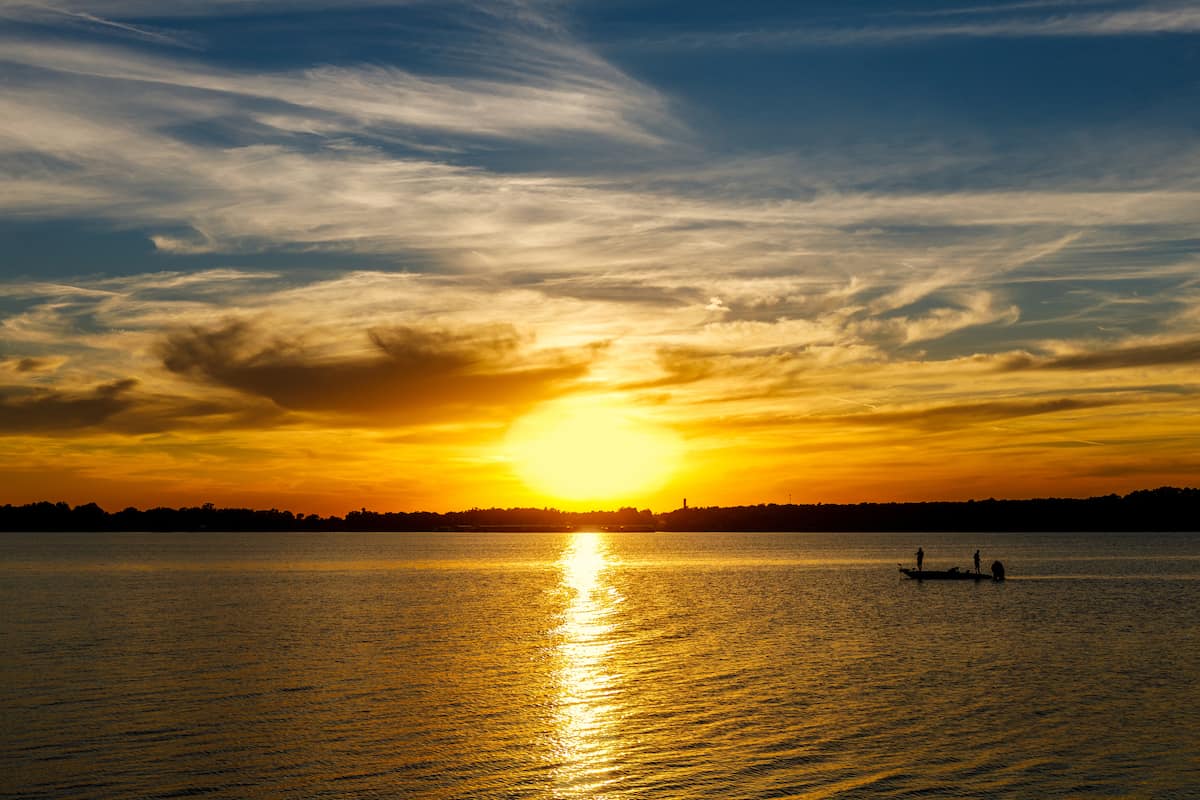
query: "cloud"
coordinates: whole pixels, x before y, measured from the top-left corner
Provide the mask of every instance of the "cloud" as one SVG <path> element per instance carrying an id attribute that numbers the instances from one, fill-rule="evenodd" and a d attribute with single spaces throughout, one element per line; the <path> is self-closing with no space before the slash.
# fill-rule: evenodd
<path id="1" fill-rule="evenodd" d="M 123 34 L 158 44 L 187 47 L 192 46 L 183 40 L 158 30 L 154 30 L 144 26 L 125 23 L 84 11 L 67 9 L 55 4 L 30 0 L 6 0 L 0 3 L 0 19 L 13 19 L 27 22 L 55 24 L 64 22 L 99 28 L 111 33 Z"/>
<path id="2" fill-rule="evenodd" d="M 638 272 L 630 271 L 598 272 L 534 272 L 507 272 L 501 276 L 508 285 L 533 289 L 549 297 L 574 299 L 593 304 L 609 303 L 618 305 L 651 306 L 665 309 L 686 307 L 702 301 L 705 295 L 693 285 L 682 285 L 676 280 L 653 271 Z"/>
<path id="3" fill-rule="evenodd" d="M 87 391 L 70 392 L 48 389 L 31 389 L 0 386 L 0 431 L 7 433 L 38 433 L 99 427 L 121 412 L 133 407 L 136 401 L 129 395 L 139 381 L 127 379 L 97 386 Z"/>
<path id="4" fill-rule="evenodd" d="M 413 5 L 420 0 L 176 0 L 170 3 L 162 3 L 157 0 L 75 0 L 69 4 L 77 11 L 119 19 L 143 17 L 167 18 L 180 17 L 229 16 L 275 12 L 289 12 L 380 7 L 400 7 Z M 38 0 L 4 0 L 0 5 L 0 15 L 17 18 L 28 17 L 59 11 L 57 4 Z"/>
<path id="5" fill-rule="evenodd" d="M 836 416 L 836 423 L 869 426 L 909 426 L 930 430 L 947 430 L 1017 418 L 1082 410 L 1111 405 L 1117 401 L 1109 399 L 1060 397 L 1051 399 L 1027 399 L 958 403 L 920 408 Z"/>
<path id="6" fill-rule="evenodd" d="M 875 410 L 863 413 L 824 413 L 801 416 L 790 414 L 756 414 L 722 417 L 717 423 L 705 422 L 701 425 L 718 424 L 724 431 L 763 429 L 810 429 L 816 427 L 830 427 L 836 430 L 850 427 L 913 430 L 939 432 L 1027 417 L 1081 411 L 1113 405 L 1120 401 L 1113 398 L 1088 398 L 1059 397 L 1044 399 L 1023 399 L 957 402 L 889 410 Z"/>
<path id="7" fill-rule="evenodd" d="M 660 347 L 657 353 L 657 364 L 664 374 L 658 378 L 635 381 L 626 384 L 620 388 L 633 391 L 676 386 L 698 382 L 723 372 L 721 363 L 723 359 L 720 354 L 689 347 Z"/>
<path id="8" fill-rule="evenodd" d="M 164 255 L 292 250 L 380 255 L 437 269 L 546 277 L 545 294 L 622 301 L 643 286 L 663 303 L 716 296 L 745 314 L 736 287 L 696 284 L 783 273 L 863 279 L 901 305 L 935 289 L 968 283 L 1069 251 L 1083 231 L 1110 230 L 1110 247 L 1134 240 L 1162 241 L 1164 228 L 1189 229 L 1200 223 L 1196 152 L 1171 159 L 1171 176 L 1148 187 L 1119 175 L 1101 187 L 1060 188 L 1074 178 L 1050 176 L 1041 188 L 1016 190 L 914 191 L 915 176 L 902 189 L 863 191 L 877 167 L 845 168 L 814 183 L 806 163 L 772 164 L 771 192 L 760 193 L 764 165 L 718 165 L 686 182 L 674 170 L 664 180 L 650 170 L 595 176 L 539 171 L 492 171 L 462 156 L 452 159 L 395 147 L 392 138 L 425 129 L 442 141 L 482 134 L 541 148 L 548 140 L 577 147 L 580 133 L 649 147 L 676 132 L 667 100 L 568 42 L 544 46 L 529 70 L 476 77 L 422 75 L 372 64 L 255 74 L 120 48 L 0 39 L 0 55 L 40 69 L 13 72 L 0 106 L 0 170 L 9 175 L 0 210 L 32 216 L 103 218 L 125 227 L 134 219 Z M 913 175 L 945 168 L 944 154 L 905 167 Z M 226 140 L 179 133 L 218 124 Z M 648 274 L 690 276 L 690 282 L 651 281 Z"/>
<path id="9" fill-rule="evenodd" d="M 895 25 L 880 24 L 761 29 L 683 34 L 647 42 L 649 46 L 699 48 L 752 48 L 827 47 L 916 43 L 940 38 L 1044 38 L 1141 36 L 1171 34 L 1189 35 L 1200 32 L 1200 9 L 1191 6 L 1096 11 L 1024 16 L 998 15 L 994 18 L 965 22 L 956 21 L 914 25 L 905 24 Z M 1053 4 L 1019 3 L 1007 6 L 967 9 L 948 13 L 977 14 L 1010 10 L 1027 10 Z"/>
<path id="10" fill-rule="evenodd" d="M 497 31 L 497 48 L 508 56 L 487 50 L 471 53 L 476 75 L 424 75 L 396 67 L 375 64 L 325 65 L 289 71 L 245 71 L 216 66 L 197 57 L 164 56 L 127 47 L 0 37 L 0 61 L 38 69 L 21 82 L 78 96 L 78 104 L 103 119 L 103 104 L 143 111 L 152 121 L 173 113 L 203 120 L 241 115 L 241 128 L 283 136 L 309 132 L 330 136 L 360 133 L 430 132 L 472 140 L 487 139 L 543 140 L 553 134 L 586 134 L 645 144 L 662 142 L 660 130 L 678 130 L 661 95 L 590 54 L 580 45 L 516 31 Z M 102 92 L 105 103 L 87 102 L 87 92 Z"/>
<path id="11" fill-rule="evenodd" d="M 0 368 L 17 374 L 38 374 L 51 373 L 60 367 L 67 359 L 59 357 L 11 357 L 9 358 L 0 358 Z"/>
<path id="12" fill-rule="evenodd" d="M 1056 253 L 1086 228 L 1185 227 L 1200 223 L 1196 153 L 1172 153 L 1158 159 L 1171 176 L 1148 187 L 1125 175 L 1102 186 L 1062 187 L 1079 176 L 1044 176 L 1039 188 L 1018 190 L 914 191 L 924 173 L 945 171 L 949 160 L 975 175 L 980 157 L 931 150 L 888 167 L 902 176 L 903 189 L 880 189 L 874 181 L 885 158 L 812 172 L 810 163 L 739 163 L 687 154 L 694 137 L 673 117 L 671 99 L 622 72 L 564 33 L 537 35 L 529 28 L 507 22 L 459 74 L 433 74 L 377 64 L 338 64 L 263 72 L 220 66 L 199 55 L 168 57 L 154 50 L 27 38 L 0 37 L 0 57 L 10 64 L 0 108 L 0 169 L 7 179 L 0 210 L 32 216 L 105 218 L 125 227 L 134 219 L 164 254 L 322 249 L 386 255 L 455 270 L 606 274 L 617 293 L 632 283 L 628 275 L 657 268 L 720 275 L 773 271 L 865 271 L 929 250 L 961 256 L 935 228 L 951 228 L 984 245 L 1024 238 L 1029 258 Z M 618 147 L 632 163 L 652 152 L 667 168 L 592 175 L 571 173 L 575 162 L 544 168 L 547 147 L 570 153 L 595 139 Z M 500 140 L 537 149 L 537 168 L 523 172 L 487 169 L 487 151 Z M 928 266 L 928 274 L 976 277 L 983 245 L 969 262 Z M 446 154 L 396 144 L 400 141 L 434 143 L 449 149 Z M 930 229 L 929 235 L 889 236 L 896 226 Z M 97 15 L 120 12 L 120 3 L 84 7 Z M 1155 166 L 1138 163 L 1130 173 L 1145 176 Z M 922 275 L 903 276 L 896 282 L 921 284 Z M 715 294 L 733 308 L 735 297 L 716 290 Z"/>
<path id="13" fill-rule="evenodd" d="M 996 323 L 1013 324 L 1020 319 L 1020 311 L 1017 306 L 997 307 L 990 292 L 974 292 L 960 299 L 963 307 L 953 308 L 946 307 L 934 309 L 924 316 L 903 319 L 897 322 L 903 330 L 903 342 L 907 344 L 937 339 L 966 328 Z"/>
<path id="14" fill-rule="evenodd" d="M 1200 362 L 1200 339 L 1186 339 L 1177 341 L 1149 344 L 1135 345 L 1041 357 L 1024 353 L 1002 357 L 998 363 L 998 370 L 1009 372 L 1028 370 L 1106 370 L 1190 364 Z"/>
<path id="15" fill-rule="evenodd" d="M 0 433 L 15 435 L 82 435 L 98 433 L 113 433 L 127 435 L 157 434 L 174 431 L 202 430 L 207 431 L 276 427 L 296 423 L 296 419 L 265 401 L 235 397 L 200 398 L 177 392 L 152 391 L 138 378 L 125 378 L 97 384 L 80 386 L 0 385 Z M 60 360 L 24 358 L 11 360 L 17 374 L 46 373 L 45 363 Z M 9 367 L 10 363 L 0 362 L 0 368 Z M 22 365 L 35 365 L 22 371 Z"/>
<path id="16" fill-rule="evenodd" d="M 158 348 L 163 365 L 172 373 L 270 400 L 286 409 L 357 417 L 378 424 L 421 423 L 487 415 L 504 419 L 535 403 L 572 390 L 587 373 L 596 351 L 589 349 L 543 353 L 524 353 L 524 342 L 512 326 L 488 325 L 455 330 L 402 326 L 371 329 L 367 334 L 370 349 L 360 354 L 322 354 L 318 348 L 296 338 L 273 337 L 258 325 L 237 319 L 217 327 L 194 327 L 169 335 Z"/>
<path id="17" fill-rule="evenodd" d="M 925 17 L 987 15 L 999 13 L 1009 13 L 1031 9 L 1055 8 L 1059 9 L 1091 5 L 1093 6 L 1110 0 L 1022 0 L 1018 2 L 970 6 L 961 6 L 930 10 L 898 10 L 888 13 L 892 16 Z"/>

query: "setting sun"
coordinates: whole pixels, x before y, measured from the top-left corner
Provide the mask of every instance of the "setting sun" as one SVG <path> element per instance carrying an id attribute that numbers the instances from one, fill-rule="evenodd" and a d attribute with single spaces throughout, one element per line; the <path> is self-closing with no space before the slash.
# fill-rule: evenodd
<path id="1" fill-rule="evenodd" d="M 669 478 L 679 461 L 682 446 L 674 435 L 634 416 L 619 407 L 598 402 L 564 402 L 545 407 L 517 421 L 510 430 L 507 440 L 506 453 L 516 474 L 533 489 L 557 500 L 623 502 L 629 495 L 651 490 Z"/>

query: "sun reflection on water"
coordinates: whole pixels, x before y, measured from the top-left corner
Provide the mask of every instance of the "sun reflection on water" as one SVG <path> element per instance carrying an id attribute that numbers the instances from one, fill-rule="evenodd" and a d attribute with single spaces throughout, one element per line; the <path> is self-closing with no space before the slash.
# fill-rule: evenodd
<path id="1" fill-rule="evenodd" d="M 604 580 L 611 565 L 603 536 L 593 532 L 580 532 L 573 535 L 559 562 L 562 574 L 561 586 L 569 598 L 562 625 L 558 628 L 559 684 L 557 717 L 559 797 L 603 797 L 604 788 L 614 781 L 616 767 L 610 729 L 615 709 L 613 675 L 609 658 L 613 645 L 613 617 L 622 596 Z"/>

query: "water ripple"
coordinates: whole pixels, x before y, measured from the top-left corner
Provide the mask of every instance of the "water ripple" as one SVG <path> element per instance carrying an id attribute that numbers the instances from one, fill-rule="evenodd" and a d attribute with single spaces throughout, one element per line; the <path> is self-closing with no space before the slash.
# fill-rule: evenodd
<path id="1" fill-rule="evenodd" d="M 222 536 L 0 537 L 0 575 L 0 798 L 106 797 L 612 798 L 1196 797 L 1200 779 L 1193 732 L 1200 726 L 1200 595 L 1180 588 L 1200 578 L 1200 537 L 1096 538 L 1081 555 L 1079 537 L 923 535 L 925 549 L 1003 552 L 1015 579 L 1004 585 L 919 585 L 898 578 L 891 563 L 916 544 L 901 536 L 594 534 L 567 535 Z"/>

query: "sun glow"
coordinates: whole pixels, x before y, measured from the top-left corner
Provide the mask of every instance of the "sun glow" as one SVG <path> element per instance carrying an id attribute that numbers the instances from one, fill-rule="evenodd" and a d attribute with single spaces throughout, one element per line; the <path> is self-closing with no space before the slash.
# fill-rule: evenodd
<path id="1" fill-rule="evenodd" d="M 575 401 L 547 406 L 517 421 L 510 431 L 507 441 L 507 454 L 517 475 L 533 489 L 560 500 L 577 501 L 620 501 L 633 494 L 652 490 L 669 478 L 680 460 L 681 447 L 677 438 L 613 404 Z"/>

